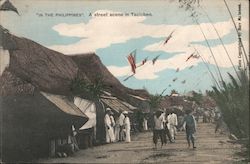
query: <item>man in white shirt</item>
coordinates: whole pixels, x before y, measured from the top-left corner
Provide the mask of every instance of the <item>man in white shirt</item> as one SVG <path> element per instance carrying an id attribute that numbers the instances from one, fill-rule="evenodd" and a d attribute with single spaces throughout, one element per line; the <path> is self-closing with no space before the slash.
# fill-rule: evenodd
<path id="1" fill-rule="evenodd" d="M 164 126 L 165 116 L 163 112 L 159 110 L 157 111 L 156 112 L 154 116 L 154 126 L 153 137 L 153 141 L 155 145 L 155 148 L 157 148 L 157 145 L 158 139 L 159 137 L 161 141 L 161 145 L 162 147 L 165 141 L 164 136 Z"/>
<path id="2" fill-rule="evenodd" d="M 106 109 L 106 114 L 104 118 L 105 129 L 106 133 L 106 143 L 114 142 L 115 141 L 114 130 L 113 132 L 112 122 L 110 117 L 111 113 L 111 109 L 109 108 Z"/>
<path id="3" fill-rule="evenodd" d="M 128 116 L 128 112 L 126 110 L 124 113 L 125 117 L 124 121 L 125 133 L 125 142 L 131 142 L 130 133 L 130 128 L 131 130 L 130 124 L 130 120 Z"/>
<path id="4" fill-rule="evenodd" d="M 171 114 L 169 114 L 167 118 L 168 122 L 168 126 L 172 141 L 174 141 L 176 133 L 177 133 L 176 127 L 178 124 L 177 116 L 174 112 L 174 110 L 172 110 Z"/>

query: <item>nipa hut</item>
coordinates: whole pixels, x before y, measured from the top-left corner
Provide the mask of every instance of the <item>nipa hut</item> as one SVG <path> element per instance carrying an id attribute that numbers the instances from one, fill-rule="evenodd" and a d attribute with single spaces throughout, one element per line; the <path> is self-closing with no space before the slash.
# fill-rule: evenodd
<path id="1" fill-rule="evenodd" d="M 56 95 L 38 91 L 33 85 L 22 80 L 10 72 L 9 73 L 6 69 L 0 80 L 0 99 L 2 118 L 2 160 L 5 162 L 29 162 L 33 159 L 43 157 L 54 156 L 57 151 L 62 151 L 63 145 L 68 145 L 72 146 L 72 140 L 70 140 L 70 136 L 72 136 L 72 124 L 77 129 L 86 123 L 89 118 L 77 108 L 66 96 Z"/>

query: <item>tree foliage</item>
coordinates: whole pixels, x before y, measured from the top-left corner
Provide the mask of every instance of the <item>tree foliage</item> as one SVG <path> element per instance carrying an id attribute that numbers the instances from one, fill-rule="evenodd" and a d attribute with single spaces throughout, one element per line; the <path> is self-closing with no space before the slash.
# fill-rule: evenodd
<path id="1" fill-rule="evenodd" d="M 241 78 L 237 81 L 235 77 L 234 77 L 230 74 L 228 74 L 231 80 L 229 83 L 222 82 L 222 86 L 224 86 L 220 89 L 216 87 L 213 87 L 213 92 L 209 92 L 209 94 L 213 97 L 221 111 L 223 115 L 224 120 L 228 127 L 231 133 L 235 134 L 238 138 L 247 138 L 247 142 L 246 144 L 249 152 L 249 78 L 246 71 L 242 70 L 241 70 L 239 74 Z"/>
<path id="2" fill-rule="evenodd" d="M 201 104 L 203 100 L 203 96 L 202 93 L 198 93 L 194 91 L 193 92 L 192 94 L 194 95 L 192 97 L 188 97 L 186 98 L 190 101 L 193 101 L 197 103 L 198 105 L 202 105 Z"/>
<path id="3" fill-rule="evenodd" d="M 75 78 L 71 83 L 71 86 L 70 86 L 72 94 L 75 96 L 79 96 L 85 98 L 92 99 L 90 100 L 95 100 L 99 98 L 102 93 L 102 91 L 106 88 L 103 82 L 103 78 L 98 76 L 97 76 L 93 82 L 92 83 L 88 83 L 84 80 L 79 78 L 80 77 Z"/>
<path id="4" fill-rule="evenodd" d="M 162 95 L 157 94 L 155 95 L 150 95 L 149 102 L 150 108 L 153 109 L 157 109 L 159 107 L 162 97 Z"/>

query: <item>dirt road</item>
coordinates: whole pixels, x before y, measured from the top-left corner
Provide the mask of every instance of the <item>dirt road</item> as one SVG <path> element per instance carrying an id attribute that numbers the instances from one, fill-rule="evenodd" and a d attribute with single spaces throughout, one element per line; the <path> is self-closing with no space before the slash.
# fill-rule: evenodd
<path id="1" fill-rule="evenodd" d="M 154 146 L 152 142 L 152 132 L 145 132 L 132 137 L 132 143 L 124 143 L 120 142 L 118 143 L 108 144 L 84 150 L 81 150 L 71 157 L 65 158 L 57 158 L 40 160 L 39 162 L 54 163 L 122 163 L 175 163 L 173 164 L 182 163 L 232 163 L 241 159 L 234 154 L 241 149 L 240 145 L 234 144 L 229 143 L 227 135 L 219 134 L 214 134 L 214 125 L 201 123 L 202 124 L 198 124 L 197 143 L 197 149 L 188 148 L 185 138 L 185 133 L 180 131 L 177 135 L 176 143 L 169 143 L 162 148 L 153 149 Z"/>

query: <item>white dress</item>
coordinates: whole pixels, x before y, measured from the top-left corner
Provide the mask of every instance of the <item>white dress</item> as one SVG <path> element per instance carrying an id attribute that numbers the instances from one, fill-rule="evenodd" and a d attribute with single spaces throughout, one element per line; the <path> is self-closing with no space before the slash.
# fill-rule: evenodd
<path id="1" fill-rule="evenodd" d="M 125 117 L 124 123 L 125 127 L 125 131 L 126 137 L 125 138 L 125 142 L 131 142 L 130 133 L 130 121 L 129 117 Z"/>
<path id="2" fill-rule="evenodd" d="M 144 118 L 143 123 L 143 128 L 146 132 L 148 130 L 147 119 Z"/>
<path id="3" fill-rule="evenodd" d="M 106 133 L 106 142 L 108 143 L 116 141 L 115 140 L 115 138 L 113 128 L 111 125 L 111 119 L 109 115 L 107 113 L 104 118 L 105 127 Z"/>

